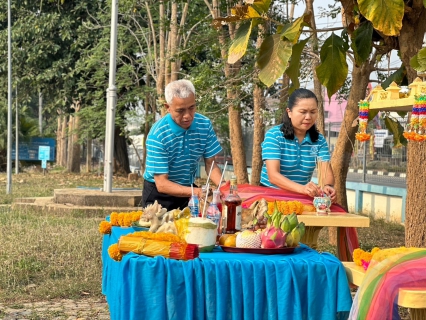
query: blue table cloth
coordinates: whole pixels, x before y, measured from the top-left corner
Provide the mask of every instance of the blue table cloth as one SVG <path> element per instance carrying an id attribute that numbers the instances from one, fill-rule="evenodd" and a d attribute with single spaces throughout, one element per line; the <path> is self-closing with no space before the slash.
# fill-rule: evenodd
<path id="1" fill-rule="evenodd" d="M 345 272 L 342 264 L 336 257 L 327 253 L 320 254 L 307 246 L 302 245 L 291 254 L 269 255 L 238 253 L 227 253 L 218 248 L 211 253 L 202 253 L 199 258 L 188 261 L 181 261 L 157 257 L 153 258 L 131 253 L 125 255 L 120 263 L 109 258 L 107 250 L 110 245 L 118 242 L 119 236 L 135 231 L 131 228 L 112 227 L 112 235 L 104 235 L 102 252 L 103 268 L 102 290 L 108 301 L 112 320 L 161 319 L 197 320 L 202 319 L 309 319 L 316 320 L 347 319 L 351 306 L 352 300 Z"/>

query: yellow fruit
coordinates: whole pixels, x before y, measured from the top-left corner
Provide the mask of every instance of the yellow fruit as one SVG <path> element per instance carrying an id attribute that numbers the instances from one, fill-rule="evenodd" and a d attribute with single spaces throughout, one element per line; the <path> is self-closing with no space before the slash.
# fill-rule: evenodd
<path id="1" fill-rule="evenodd" d="M 219 245 L 226 245 L 224 244 L 226 240 L 229 236 L 232 236 L 232 234 L 226 234 L 222 235 L 219 239 Z"/>
<path id="2" fill-rule="evenodd" d="M 232 247 L 236 247 L 236 235 L 232 234 L 230 234 L 227 238 L 224 243 L 224 246 Z"/>

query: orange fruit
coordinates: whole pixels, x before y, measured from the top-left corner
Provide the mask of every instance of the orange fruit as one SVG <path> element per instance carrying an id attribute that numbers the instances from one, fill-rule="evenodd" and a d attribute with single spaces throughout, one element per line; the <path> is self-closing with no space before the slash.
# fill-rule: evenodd
<path id="1" fill-rule="evenodd" d="M 224 242 L 224 246 L 232 247 L 236 247 L 236 235 L 234 234 L 230 234 L 226 239 Z"/>
<path id="2" fill-rule="evenodd" d="M 230 234 L 223 234 L 219 239 L 219 245 L 224 245 L 225 242 L 228 237 L 232 235 Z"/>

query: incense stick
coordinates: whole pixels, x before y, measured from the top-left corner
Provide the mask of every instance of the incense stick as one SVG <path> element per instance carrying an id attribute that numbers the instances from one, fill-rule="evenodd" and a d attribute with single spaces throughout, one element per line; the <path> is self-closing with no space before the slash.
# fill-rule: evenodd
<path id="1" fill-rule="evenodd" d="M 214 166 L 214 161 L 213 159 L 211 166 L 207 179 L 206 186 L 206 195 L 204 200 L 204 204 L 202 213 L 202 217 L 205 218 L 205 212 L 207 200 L 207 198 L 209 190 L 209 181 L 212 170 Z"/>
<path id="2" fill-rule="evenodd" d="M 220 181 L 218 187 L 219 189 L 223 180 L 227 165 L 227 161 L 226 160 L 224 166 Z"/>

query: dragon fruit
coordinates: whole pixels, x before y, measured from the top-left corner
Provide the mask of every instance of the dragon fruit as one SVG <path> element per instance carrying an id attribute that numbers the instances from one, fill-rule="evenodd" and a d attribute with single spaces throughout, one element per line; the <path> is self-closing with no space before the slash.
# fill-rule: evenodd
<path id="1" fill-rule="evenodd" d="M 286 243 L 286 238 L 287 234 L 281 227 L 282 224 L 284 227 L 284 218 L 278 210 L 276 200 L 274 206 L 274 213 L 268 217 L 268 222 L 265 230 L 261 234 L 261 248 L 266 248 L 271 249 L 284 247 Z"/>
<path id="2" fill-rule="evenodd" d="M 284 246 L 286 242 L 286 235 L 287 235 L 282 229 L 274 227 L 275 226 L 270 226 L 265 229 L 261 234 L 261 248 L 267 248 L 269 249 L 280 248 Z"/>

